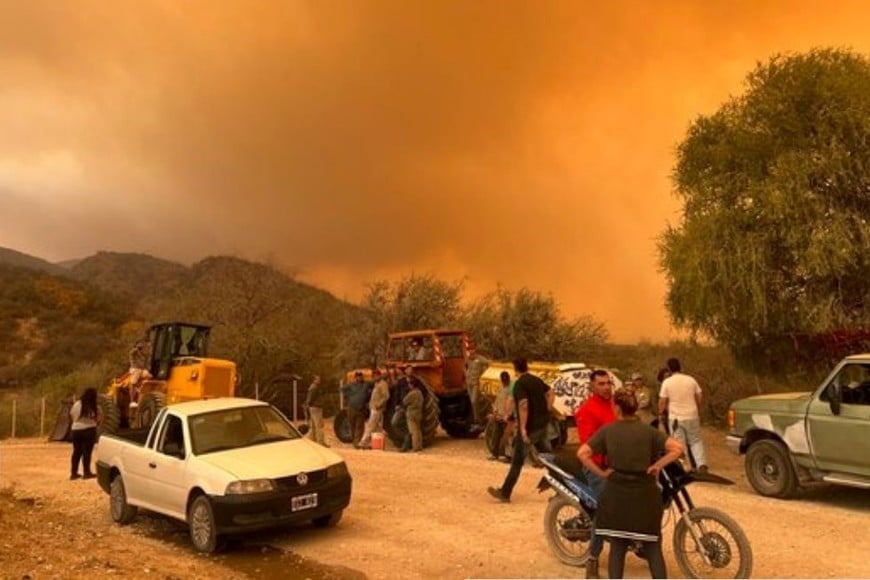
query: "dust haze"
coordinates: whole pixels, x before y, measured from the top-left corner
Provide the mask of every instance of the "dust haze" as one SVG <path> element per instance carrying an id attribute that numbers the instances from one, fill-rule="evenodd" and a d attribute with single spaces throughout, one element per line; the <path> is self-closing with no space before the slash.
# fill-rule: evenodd
<path id="1" fill-rule="evenodd" d="M 101 249 L 147 252 L 186 263 L 221 252 L 297 268 L 303 278 L 349 299 L 359 298 L 366 280 L 427 271 L 447 279 L 466 278 L 470 296 L 501 285 L 551 291 L 568 315 L 591 314 L 605 321 L 614 340 L 665 339 L 672 335 L 663 304 L 665 283 L 657 268 L 655 238 L 667 221 L 679 221 L 679 206 L 668 184 L 675 146 L 695 115 L 710 112 L 740 88 L 745 72 L 774 53 L 834 44 L 870 52 L 868 7 L 862 2 L 618 2 L 613 4 L 569 2 L 189 2 L 3 1 L 0 31 L 0 244 L 54 260 L 80 257 Z"/>

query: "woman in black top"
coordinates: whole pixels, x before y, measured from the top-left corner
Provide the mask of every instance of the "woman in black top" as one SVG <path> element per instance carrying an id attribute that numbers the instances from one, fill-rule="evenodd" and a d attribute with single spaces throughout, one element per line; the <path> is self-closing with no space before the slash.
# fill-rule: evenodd
<path id="1" fill-rule="evenodd" d="M 635 394 L 623 390 L 616 393 L 614 399 L 620 416 L 619 420 L 600 429 L 579 451 L 579 458 L 586 467 L 607 481 L 600 497 L 596 517 L 596 533 L 608 539 L 611 545 L 608 566 L 609 578 L 623 578 L 625 556 L 631 541 L 643 541 L 652 578 L 667 578 L 661 543 L 661 521 L 664 507 L 657 481 L 658 474 L 665 466 L 679 458 L 683 451 L 679 442 L 664 433 L 641 422 L 636 415 L 638 404 Z M 610 467 L 604 471 L 592 459 L 593 454 L 606 455 Z"/>

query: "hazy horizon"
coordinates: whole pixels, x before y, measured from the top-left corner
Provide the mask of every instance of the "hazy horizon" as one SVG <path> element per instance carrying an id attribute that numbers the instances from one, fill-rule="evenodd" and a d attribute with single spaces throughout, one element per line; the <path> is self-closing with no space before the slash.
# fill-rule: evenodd
<path id="1" fill-rule="evenodd" d="M 0 245 L 56 262 L 83 257 L 100 250 L 144 253 L 185 263 L 221 253 L 270 262 L 342 298 L 358 301 L 365 281 L 428 272 L 446 280 L 466 279 L 469 297 L 502 286 L 551 292 L 568 316 L 590 314 L 605 323 L 614 342 L 674 338 L 664 306 L 665 282 L 657 267 L 656 237 L 667 223 L 679 223 L 680 207 L 669 182 L 676 147 L 692 120 L 741 92 L 744 75 L 774 54 L 833 45 L 870 53 L 870 6 L 862 2 L 617 2 L 608 4 L 489 2 L 186 2 L 155 0 L 132 3 L 41 0 L 6 4 L 0 34 Z"/>

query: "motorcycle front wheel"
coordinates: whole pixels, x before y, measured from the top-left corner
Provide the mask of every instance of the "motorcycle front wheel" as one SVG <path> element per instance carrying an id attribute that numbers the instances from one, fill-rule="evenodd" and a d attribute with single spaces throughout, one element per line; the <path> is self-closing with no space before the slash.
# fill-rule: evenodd
<path id="1" fill-rule="evenodd" d="M 561 495 L 557 494 L 550 499 L 544 516 L 544 532 L 549 546 L 558 559 L 563 563 L 574 566 L 583 566 L 587 560 L 589 555 L 589 547 L 592 535 L 592 521 L 588 514 L 580 507 Z"/>
<path id="2" fill-rule="evenodd" d="M 752 551 L 747 537 L 737 522 L 719 510 L 711 508 L 696 508 L 687 513 L 690 524 L 683 518 L 679 519 L 674 531 L 673 542 L 674 553 L 679 567 L 684 576 L 688 578 L 749 578 L 752 570 Z"/>

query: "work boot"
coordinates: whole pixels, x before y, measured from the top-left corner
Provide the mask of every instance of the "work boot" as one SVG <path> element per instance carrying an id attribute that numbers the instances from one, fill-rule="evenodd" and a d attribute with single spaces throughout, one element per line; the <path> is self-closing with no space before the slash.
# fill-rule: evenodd
<path id="1" fill-rule="evenodd" d="M 585 567 L 585 579 L 599 579 L 598 558 L 589 557 L 586 562 Z"/>
<path id="2" fill-rule="evenodd" d="M 504 495 L 504 494 L 500 488 L 489 487 L 487 490 L 488 494 L 500 502 L 505 503 L 510 502 L 510 498 Z"/>

